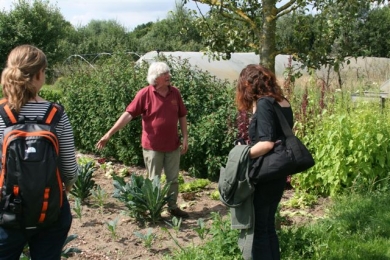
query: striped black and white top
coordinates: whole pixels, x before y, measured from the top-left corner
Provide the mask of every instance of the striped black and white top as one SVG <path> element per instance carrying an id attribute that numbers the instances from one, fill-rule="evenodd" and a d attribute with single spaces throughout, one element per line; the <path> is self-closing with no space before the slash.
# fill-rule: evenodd
<path id="1" fill-rule="evenodd" d="M 63 183 L 64 181 L 65 186 L 69 187 L 73 185 L 77 178 L 77 163 L 75 154 L 74 139 L 73 131 L 66 113 L 65 112 L 57 125 L 56 130 L 59 142 L 60 155 L 62 167 Z M 29 102 L 21 108 L 19 115 L 29 118 L 33 119 L 39 116 L 43 117 L 50 104 L 50 103 L 46 101 L 40 102 Z M 5 128 L 5 124 L 3 120 L 0 115 L 0 136 L 2 136 Z"/>

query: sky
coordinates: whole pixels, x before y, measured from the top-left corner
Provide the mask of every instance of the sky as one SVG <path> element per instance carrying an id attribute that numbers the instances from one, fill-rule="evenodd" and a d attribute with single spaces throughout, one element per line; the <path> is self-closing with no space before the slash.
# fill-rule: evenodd
<path id="1" fill-rule="evenodd" d="M 65 19 L 70 22 L 76 27 L 86 25 L 92 20 L 114 20 L 130 31 L 134 29 L 138 25 L 165 19 L 169 11 L 175 10 L 176 2 L 175 0 L 49 0 L 50 4 L 57 6 Z M 9 11 L 17 0 L 0 0 L 0 10 Z M 186 6 L 187 8 L 197 10 L 195 2 L 191 1 Z M 198 4 L 202 11 L 206 12 L 208 9 L 207 5 Z M 28 0 L 32 2 L 34 0 Z"/>

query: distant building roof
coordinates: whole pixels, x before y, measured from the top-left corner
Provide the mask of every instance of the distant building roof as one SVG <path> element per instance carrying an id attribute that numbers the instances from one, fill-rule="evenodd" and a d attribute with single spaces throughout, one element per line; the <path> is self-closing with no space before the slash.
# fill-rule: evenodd
<path id="1" fill-rule="evenodd" d="M 233 53 L 230 60 L 212 60 L 205 54 L 201 52 L 161 52 L 153 51 L 147 53 L 140 58 L 137 62 L 144 61 L 150 62 L 154 61 L 157 55 L 163 55 L 167 57 L 171 56 L 177 58 L 184 59 L 188 59 L 191 65 L 203 71 L 207 71 L 218 78 L 222 79 L 226 79 L 232 82 L 238 78 L 239 74 L 244 67 L 249 64 L 259 64 L 260 59 L 258 54 L 252 53 Z M 275 71 L 277 76 L 282 76 L 284 71 L 288 64 L 288 59 L 289 55 L 277 55 L 275 62 Z M 294 64 L 298 64 L 295 61 Z"/>
<path id="2" fill-rule="evenodd" d="M 244 67 L 249 64 L 259 64 L 260 60 L 260 56 L 252 52 L 250 53 L 231 53 L 231 60 L 211 60 L 207 55 L 202 52 L 163 52 L 151 51 L 142 56 L 137 62 L 144 61 L 150 62 L 155 60 L 158 55 L 163 55 L 167 57 L 173 56 L 174 58 L 187 59 L 192 66 L 204 71 L 206 71 L 220 79 L 226 79 L 232 82 L 238 78 L 239 74 Z M 358 57 L 357 59 L 351 58 L 348 62 L 344 62 L 341 70 L 343 77 L 350 76 L 358 78 L 365 78 L 369 79 L 373 74 L 387 75 L 390 70 L 390 59 L 386 58 L 364 57 Z M 288 65 L 290 55 L 277 55 L 275 61 L 275 73 L 278 78 L 282 78 L 285 70 Z M 325 67 L 317 71 L 317 76 L 326 78 L 328 73 L 333 73 L 333 69 L 329 70 Z M 292 61 L 292 65 L 297 69 L 302 64 Z M 390 82 L 387 82 L 388 90 L 384 91 L 389 93 Z M 306 70 L 301 70 L 301 73 L 307 74 Z"/>

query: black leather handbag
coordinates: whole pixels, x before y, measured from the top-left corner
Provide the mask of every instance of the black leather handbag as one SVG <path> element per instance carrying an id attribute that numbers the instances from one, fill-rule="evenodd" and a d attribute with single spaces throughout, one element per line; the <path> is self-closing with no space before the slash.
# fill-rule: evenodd
<path id="1" fill-rule="evenodd" d="M 311 154 L 306 147 L 293 133 L 289 125 L 278 104 L 274 101 L 273 105 L 283 131 L 286 140 L 280 140 L 276 141 L 273 149 L 265 155 L 258 157 L 252 166 L 249 176 L 254 183 L 268 181 L 302 172 L 314 166 L 315 162 Z"/>

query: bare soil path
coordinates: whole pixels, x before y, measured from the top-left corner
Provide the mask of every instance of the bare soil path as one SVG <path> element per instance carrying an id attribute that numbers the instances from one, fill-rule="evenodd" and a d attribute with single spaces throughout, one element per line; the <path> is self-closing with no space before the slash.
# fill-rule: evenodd
<path id="1" fill-rule="evenodd" d="M 71 256 L 67 259 L 112 260 L 128 260 L 133 259 L 152 260 L 163 259 L 164 255 L 171 254 L 179 248 L 175 241 L 182 247 L 193 245 L 199 245 L 202 241 L 194 230 L 198 227 L 197 220 L 203 218 L 207 226 L 211 225 L 211 213 L 216 212 L 226 217 L 229 211 L 219 200 L 213 200 L 209 195 L 217 189 L 217 183 L 212 183 L 200 192 L 196 193 L 191 200 L 185 200 L 180 193 L 178 201 L 179 206 L 190 214 L 190 218 L 183 221 L 180 228 L 177 232 L 166 222 L 171 223 L 172 218 L 167 212 L 163 212 L 162 221 L 153 225 L 142 226 L 126 214 L 127 209 L 122 202 L 112 197 L 114 190 L 112 179 L 106 177 L 103 170 L 99 168 L 94 172 L 94 180 L 108 195 L 102 208 L 98 206 L 96 200 L 91 196 L 82 207 L 80 219 L 74 210 L 75 204 L 74 198 L 70 197 L 73 219 L 73 223 L 69 235 L 77 234 L 77 238 L 70 242 L 66 247 L 74 247 L 82 250 L 82 252 Z M 319 204 L 302 212 L 297 210 L 296 214 L 290 214 L 294 209 L 288 209 L 285 224 L 292 225 L 312 220 L 323 215 L 326 202 L 320 200 Z M 148 249 L 143 240 L 136 236 L 135 231 L 145 235 L 150 231 L 155 237 Z M 145 168 L 130 168 L 130 174 L 145 174 Z M 282 201 L 288 200 L 293 194 L 293 190 L 286 190 Z M 107 223 L 117 220 L 115 232 L 111 232 Z M 194 179 L 182 172 L 186 182 Z M 123 166 L 118 164 L 113 166 L 117 173 Z M 162 229 L 166 228 L 174 238 Z"/>

